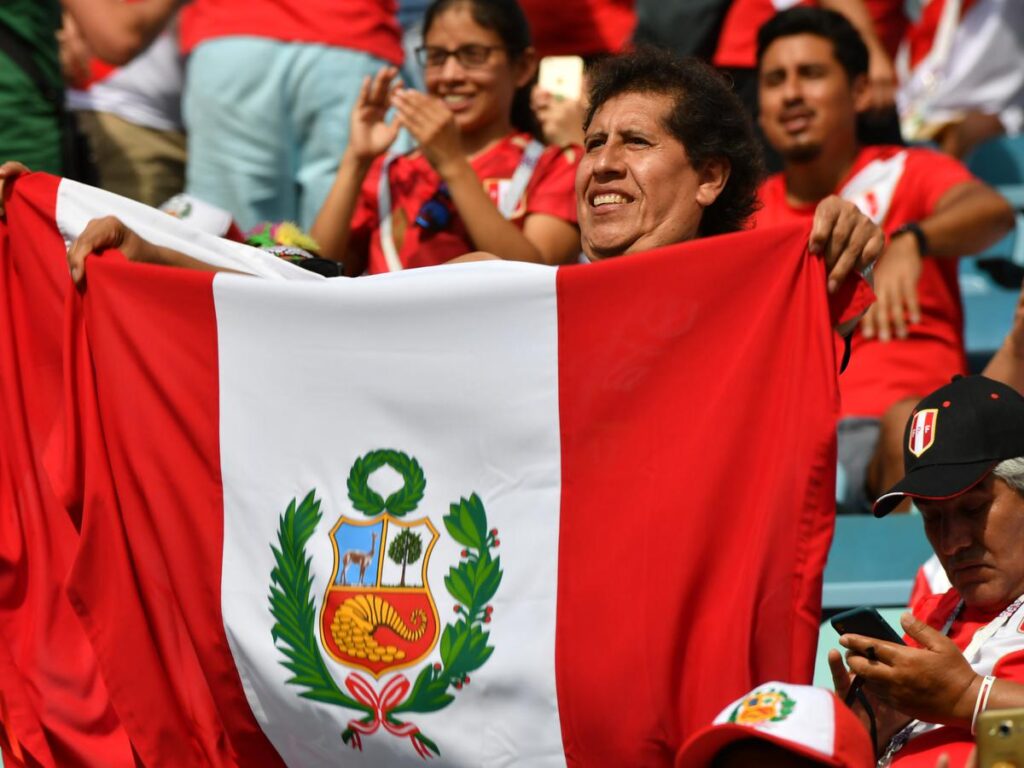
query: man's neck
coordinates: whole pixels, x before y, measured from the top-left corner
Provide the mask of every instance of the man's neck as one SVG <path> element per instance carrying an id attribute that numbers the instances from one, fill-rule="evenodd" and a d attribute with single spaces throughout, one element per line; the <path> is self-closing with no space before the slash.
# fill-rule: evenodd
<path id="1" fill-rule="evenodd" d="M 798 163 L 794 162 L 786 164 L 783 171 L 785 183 L 787 203 L 796 206 L 811 205 L 834 193 L 840 183 L 849 173 L 855 162 L 860 150 L 856 144 L 841 156 L 827 156 L 823 153 L 810 161 Z"/>

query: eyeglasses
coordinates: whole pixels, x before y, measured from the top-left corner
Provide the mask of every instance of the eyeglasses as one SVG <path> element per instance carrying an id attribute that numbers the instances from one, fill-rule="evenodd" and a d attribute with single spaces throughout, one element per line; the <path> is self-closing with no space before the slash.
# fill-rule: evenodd
<path id="1" fill-rule="evenodd" d="M 491 52 L 495 50 L 505 50 L 506 46 L 491 46 L 479 44 L 465 44 L 453 50 L 435 46 L 420 46 L 415 51 L 417 60 L 423 68 L 438 68 L 443 67 L 449 57 L 454 56 L 459 64 L 465 68 L 476 68 L 485 65 L 490 57 Z"/>

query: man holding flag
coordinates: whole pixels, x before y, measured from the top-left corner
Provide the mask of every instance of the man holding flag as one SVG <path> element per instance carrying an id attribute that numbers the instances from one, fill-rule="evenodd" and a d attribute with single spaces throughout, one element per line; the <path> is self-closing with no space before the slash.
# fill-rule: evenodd
<path id="1" fill-rule="evenodd" d="M 803 228 L 703 238 L 738 228 L 757 177 L 755 158 L 692 150 L 685 136 L 721 129 L 742 146 L 750 133 L 722 82 L 695 66 L 640 53 L 612 64 L 588 125 L 588 158 L 576 182 L 587 254 L 600 265 L 556 270 L 530 265 L 458 266 L 350 281 L 258 280 L 89 259 L 89 290 L 70 293 L 66 369 L 75 407 L 66 417 L 64 458 L 49 470 L 63 500 L 82 511 L 81 537 L 71 591 L 137 752 L 145 765 L 337 765 L 339 753 L 354 764 L 411 764 L 438 753 L 455 764 L 669 764 L 683 738 L 760 679 L 808 679 L 817 631 L 821 573 L 831 536 L 836 391 L 829 305 L 822 283 L 840 296 L 844 276 L 872 261 L 882 247 L 878 230 L 850 206 L 827 200 L 810 238 L 824 260 L 805 256 L 809 236 Z M 22 180 L 8 207 L 11 228 L 51 209 L 62 232 L 82 232 L 68 257 L 80 282 L 90 250 L 115 246 L 134 260 L 216 264 L 271 275 L 261 262 L 215 258 L 232 244 L 192 237 L 184 224 L 117 207 L 132 229 L 111 218 L 83 224 L 103 210 L 78 186 L 39 177 Z M 716 104 L 687 129 L 676 125 L 694 98 Z M 730 216 L 707 215 L 734 181 L 740 190 Z M 736 486 L 731 455 L 751 458 L 750 482 Z M 669 254 L 608 259 L 686 241 Z M 713 391 L 694 372 L 695 361 L 717 373 Z M 753 376 L 778 366 L 782 350 L 788 376 Z M 41 246 L 23 234 L 24 259 Z"/>

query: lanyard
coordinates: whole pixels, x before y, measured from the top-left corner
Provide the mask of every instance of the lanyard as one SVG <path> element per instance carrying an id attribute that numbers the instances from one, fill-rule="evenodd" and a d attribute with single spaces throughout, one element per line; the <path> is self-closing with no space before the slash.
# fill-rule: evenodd
<path id="1" fill-rule="evenodd" d="M 968 660 L 978 653 L 997 631 L 1007 624 L 1012 615 L 1024 604 L 1024 594 L 1009 605 L 994 619 L 974 633 L 971 641 L 962 654 Z M 914 720 L 893 736 L 877 764 L 878 768 L 887 768 L 895 755 L 911 738 L 935 727 L 935 725 Z M 961 598 L 942 628 L 942 634 L 948 635 L 955 621 L 964 608 L 964 602 Z"/>
<path id="2" fill-rule="evenodd" d="M 378 187 L 378 207 L 380 215 L 379 235 L 382 250 L 389 271 L 401 271 L 403 267 L 393 236 L 392 223 L 392 213 L 393 209 L 389 174 L 392 163 L 400 156 L 389 154 L 382 165 Z M 534 173 L 538 162 L 544 150 L 544 145 L 532 138 L 524 150 L 523 154 L 506 188 L 498 201 L 498 210 L 504 218 L 510 219 L 518 206 Z"/>

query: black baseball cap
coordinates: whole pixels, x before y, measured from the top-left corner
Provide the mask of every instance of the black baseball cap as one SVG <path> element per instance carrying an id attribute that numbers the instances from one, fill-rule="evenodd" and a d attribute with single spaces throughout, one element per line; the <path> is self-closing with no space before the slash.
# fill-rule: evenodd
<path id="1" fill-rule="evenodd" d="M 873 507 L 874 516 L 881 517 L 887 514 L 907 497 L 938 500 L 955 497 L 968 490 L 981 480 L 1001 461 L 1024 456 L 1024 397 L 1009 386 L 979 375 L 958 377 L 926 397 L 917 405 L 906 427 L 904 438 L 904 478 L 878 498 Z"/>

